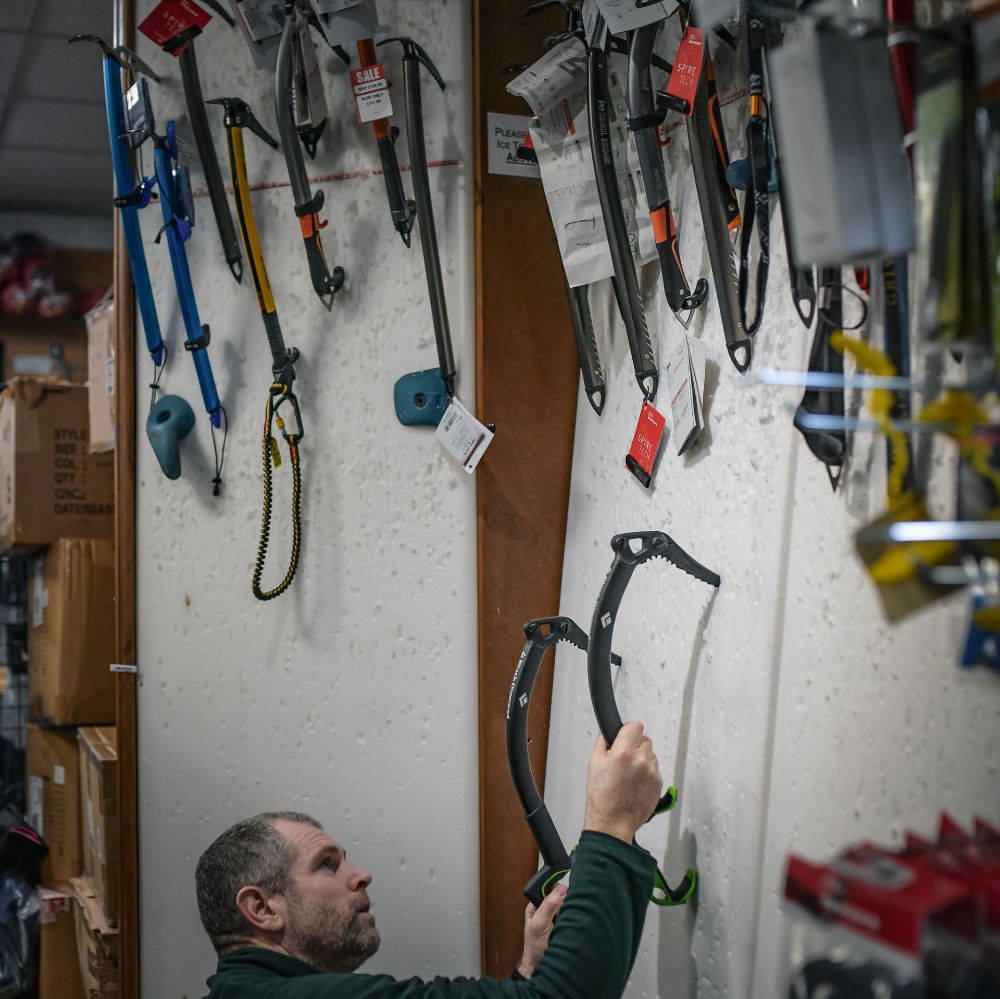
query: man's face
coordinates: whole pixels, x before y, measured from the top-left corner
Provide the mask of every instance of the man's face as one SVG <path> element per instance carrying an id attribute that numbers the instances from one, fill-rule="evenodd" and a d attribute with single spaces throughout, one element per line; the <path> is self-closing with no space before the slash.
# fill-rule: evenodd
<path id="1" fill-rule="evenodd" d="M 380 940 L 366 890 L 372 879 L 371 874 L 348 863 L 345 851 L 325 833 L 308 824 L 277 820 L 274 827 L 291 846 L 297 856 L 291 867 L 285 898 L 287 906 L 287 925 L 284 945 L 287 950 L 322 972 L 352 972 L 377 950 Z"/>

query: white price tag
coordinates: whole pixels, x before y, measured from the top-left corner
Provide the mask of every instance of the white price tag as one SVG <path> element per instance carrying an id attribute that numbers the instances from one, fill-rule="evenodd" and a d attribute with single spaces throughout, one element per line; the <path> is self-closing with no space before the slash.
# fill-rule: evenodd
<path id="1" fill-rule="evenodd" d="M 312 5 L 318 14 L 335 14 L 351 7 L 358 6 L 366 0 L 312 0 Z"/>
<path id="2" fill-rule="evenodd" d="M 272 0 L 235 0 L 234 6 L 238 21 L 243 27 L 252 42 L 259 43 L 282 32 L 285 17 L 282 5 L 277 4 Z"/>
<path id="3" fill-rule="evenodd" d="M 393 113 L 385 67 L 381 63 L 350 70 L 350 75 L 356 106 L 358 124 L 368 123 L 381 119 L 390 117 Z"/>
<path id="4" fill-rule="evenodd" d="M 53 774 L 53 781 L 55 785 L 60 786 L 65 785 L 66 773 L 65 768 L 60 765 L 54 765 Z"/>
<path id="5" fill-rule="evenodd" d="M 374 0 L 358 0 L 345 4 L 341 1 L 338 8 L 338 0 L 311 0 L 312 7 L 316 13 L 319 26 L 327 42 L 331 47 L 352 45 L 358 41 L 373 38 L 378 27 L 378 17 Z M 331 12 L 323 9 L 331 4 L 335 9 Z"/>
<path id="6" fill-rule="evenodd" d="M 667 18 L 674 7 L 663 2 L 652 2 L 640 0 L 595 0 L 610 32 L 615 35 L 619 35 L 635 28 L 650 24 Z M 702 6 L 699 2 L 699 17 L 701 17 Z"/>
<path id="7" fill-rule="evenodd" d="M 704 425 L 702 402 L 703 397 L 706 354 L 704 342 L 682 331 L 672 329 L 667 335 L 666 381 L 670 397 L 671 411 L 677 454 L 681 454 L 697 440 Z"/>
<path id="8" fill-rule="evenodd" d="M 471 473 L 479 463 L 487 448 L 494 438 L 494 432 L 475 418 L 459 401 L 453 396 L 435 432 L 435 437 L 452 457 L 460 463 L 467 473 Z"/>

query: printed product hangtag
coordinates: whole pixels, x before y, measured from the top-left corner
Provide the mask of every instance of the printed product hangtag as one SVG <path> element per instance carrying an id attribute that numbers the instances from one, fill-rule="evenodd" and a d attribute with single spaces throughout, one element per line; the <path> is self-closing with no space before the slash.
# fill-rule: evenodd
<path id="1" fill-rule="evenodd" d="M 494 436 L 494 431 L 477 420 L 460 402 L 457 398 L 453 396 L 435 432 L 435 437 L 452 457 L 470 474 L 477 466 Z"/>
<path id="2" fill-rule="evenodd" d="M 286 19 L 283 8 L 270 0 L 231 0 L 240 28 L 249 48 L 257 69 L 274 68 L 280 36 Z"/>
<path id="3" fill-rule="evenodd" d="M 596 0 L 610 32 L 615 35 L 620 35 L 630 30 L 663 20 L 670 16 L 674 8 L 673 2 L 669 4 L 661 0 Z"/>
<path id="4" fill-rule="evenodd" d="M 192 0 L 162 0 L 140 24 L 137 29 L 156 44 L 175 57 L 182 53 L 192 39 L 200 33 L 212 16 Z"/>
<path id="5" fill-rule="evenodd" d="M 667 87 L 667 93 L 684 102 L 686 107 L 686 114 L 690 117 L 693 112 L 693 104 L 703 68 L 705 51 L 703 31 L 690 25 L 685 31 L 677 53 Z"/>
<path id="6" fill-rule="evenodd" d="M 296 36 L 294 40 L 293 51 L 292 110 L 296 128 L 303 129 L 316 129 L 326 120 L 328 113 L 324 89 L 316 50 L 307 21 L 303 18 L 295 24 Z"/>
<path id="7" fill-rule="evenodd" d="M 597 0 L 584 0 L 582 11 L 583 30 L 587 46 L 593 48 L 604 49 L 607 42 L 608 29 Z"/>
<path id="8" fill-rule="evenodd" d="M 332 47 L 352 45 L 358 41 L 375 37 L 378 27 L 378 16 L 374 0 L 310 0 L 319 27 L 328 44 Z"/>
<path id="9" fill-rule="evenodd" d="M 390 117 L 393 113 L 389 91 L 389 86 L 384 65 L 379 63 L 350 70 L 350 77 L 355 100 L 358 124 L 363 124 Z"/>
<path id="10" fill-rule="evenodd" d="M 644 487 L 648 488 L 651 483 L 653 470 L 665 426 L 665 419 L 652 405 L 648 400 L 644 399 L 630 450 L 625 460 L 626 466 Z"/>
<path id="11" fill-rule="evenodd" d="M 678 455 L 683 453 L 697 438 L 700 428 L 698 416 L 697 389 L 693 381 L 691 351 L 688 336 L 682 331 L 672 331 L 667 338 L 668 348 L 665 367 L 666 382 L 670 400 L 674 440 Z"/>

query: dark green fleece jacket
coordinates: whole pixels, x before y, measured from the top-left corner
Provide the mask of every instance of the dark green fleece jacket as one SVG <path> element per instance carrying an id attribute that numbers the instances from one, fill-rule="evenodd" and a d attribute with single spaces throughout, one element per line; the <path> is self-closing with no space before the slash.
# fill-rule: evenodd
<path id="1" fill-rule="evenodd" d="M 244 948 L 220 959 L 216 973 L 208 980 L 210 999 L 453 999 L 479 997 L 496 999 L 620 999 L 638 949 L 643 923 L 655 877 L 655 861 L 644 851 L 602 833 L 584 832 L 574 856 L 572 881 L 545 954 L 530 980 L 469 979 L 398 980 L 386 975 L 320 973 L 300 960 L 259 948 Z"/>

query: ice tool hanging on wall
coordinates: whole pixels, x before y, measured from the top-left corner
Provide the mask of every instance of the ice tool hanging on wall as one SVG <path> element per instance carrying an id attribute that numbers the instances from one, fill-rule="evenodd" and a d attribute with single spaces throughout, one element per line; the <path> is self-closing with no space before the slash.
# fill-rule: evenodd
<path id="1" fill-rule="evenodd" d="M 243 137 L 247 128 L 275 149 L 278 144 L 256 119 L 247 103 L 237 98 L 220 98 L 208 102 L 223 106 L 231 175 L 241 233 L 272 361 L 272 380 L 268 391 L 262 440 L 263 496 L 261 529 L 251 586 L 254 597 L 263 601 L 275 598 L 285 592 L 292 583 L 298 567 L 301 533 L 301 479 L 299 446 L 304 434 L 298 401 L 293 388 L 298 349 L 286 347 L 265 263 L 261 241 L 252 205 Z M 272 468 L 280 467 L 281 459 L 277 441 L 273 432 L 275 422 L 287 445 L 292 477 L 292 499 L 291 503 L 292 537 L 289 564 L 281 581 L 268 591 L 261 587 L 269 540 L 272 500 Z M 283 406 L 294 415 L 294 425 L 290 433 L 280 412 Z"/>
<path id="2" fill-rule="evenodd" d="M 615 699 L 611 670 L 613 632 L 620 604 L 636 567 L 654 558 L 662 558 L 699 580 L 713 587 L 720 587 L 721 579 L 717 574 L 707 569 L 682 550 L 670 536 L 657 530 L 615 535 L 610 543 L 615 555 L 596 604 L 591 627 L 588 654 L 588 679 L 592 703 L 600 730 L 608 746 L 612 744 L 623 724 Z M 683 904 L 690 898 L 697 884 L 697 872 L 687 868 L 684 879 L 676 889 L 669 887 L 661 871 L 657 868 L 654 892 L 651 901 L 664 906 Z M 654 816 L 673 807 L 677 797 L 676 788 L 669 787 L 654 811 Z"/>
<path id="3" fill-rule="evenodd" d="M 528 747 L 528 722 L 531 694 L 539 669 L 547 651 L 559 642 L 567 642 L 586 653 L 588 646 L 588 635 L 567 616 L 533 619 L 525 623 L 523 629 L 526 638 L 512 682 L 507 704 L 505 735 L 508 764 L 515 791 L 520 802 L 527 822 L 542 858 L 542 866 L 525 885 L 522 892 L 537 907 L 551 889 L 569 872 L 572 862 L 537 787 L 531 768 Z M 612 654 L 611 663 L 621 665 L 621 658 Z"/>
<path id="4" fill-rule="evenodd" d="M 735 367 L 741 372 L 748 370 L 752 359 L 752 340 L 741 319 L 738 271 L 729 232 L 741 223 L 737 199 L 726 178 L 726 170 L 729 161 L 713 67 L 706 40 L 692 19 L 686 26 L 681 50 L 675 63 L 675 75 L 679 64 L 692 74 L 696 85 L 690 100 L 669 92 L 658 94 L 662 104 L 686 115 L 690 154 L 717 299 L 728 353 Z M 682 25 L 687 23 L 682 13 Z"/>
<path id="5" fill-rule="evenodd" d="M 113 48 L 97 35 L 78 35 L 69 42 L 90 41 L 100 46 L 104 54 L 103 62 L 105 99 L 116 191 L 114 202 L 120 213 L 130 271 L 147 347 L 154 366 L 146 433 L 164 476 L 175 481 L 181 474 L 180 443 L 194 425 L 194 415 L 187 401 L 176 395 L 157 396 L 168 353 L 161 334 L 137 212 L 152 201 L 155 178 L 142 178 L 137 184 L 133 162 L 133 152 L 147 137 L 153 126 L 146 79 L 139 78 L 126 94 L 122 94 L 120 68 L 132 73 L 137 69 L 153 80 L 159 79 L 132 51 L 122 46 Z"/>
<path id="6" fill-rule="evenodd" d="M 406 198 L 395 148 L 399 132 L 398 128 L 389 124 L 388 118 L 380 117 L 371 122 L 379 154 L 392 223 L 405 245 L 409 248 L 411 241 L 411 233 L 416 215 L 416 206 L 414 202 Z M 356 43 L 361 70 L 380 72 L 383 68 L 378 61 L 373 40 L 365 39 Z"/>
<path id="7" fill-rule="evenodd" d="M 612 115 L 606 40 L 586 39 L 587 61 L 587 96 L 590 143 L 602 213 L 614 275 L 613 286 L 626 331 L 636 380 L 645 398 L 651 402 L 655 397 L 658 385 L 658 365 L 647 323 L 622 204 L 613 143 Z"/>
<path id="8" fill-rule="evenodd" d="M 593 410 L 599 415 L 603 412 L 606 399 L 606 383 L 589 302 L 588 285 L 571 287 L 567 279 L 565 284 L 576 346 L 586 396 Z M 566 13 L 565 31 L 548 36 L 544 44 L 549 47 L 571 37 L 582 37 L 581 5 L 571 0 L 542 0 L 529 6 L 526 11 L 526 16 L 533 16 L 553 6 L 561 7 Z M 518 156 L 536 162 L 537 156 L 532 144 L 531 132 L 527 132 L 524 145 L 518 147 Z M 509 66 L 503 72 L 521 73 L 530 67 L 524 66 Z"/>
<path id="9" fill-rule="evenodd" d="M 211 335 L 209 326 L 201 323 L 184 244 L 190 236 L 194 222 L 193 201 L 188 170 L 179 164 L 174 121 L 167 122 L 165 134 L 160 135 L 152 131 L 152 118 L 150 114 L 150 134 L 154 147 L 154 160 L 157 183 L 159 187 L 163 225 L 156 239 L 157 243 L 166 234 L 170 260 L 185 332 L 184 348 L 192 357 L 205 409 L 210 419 L 215 460 L 213 494 L 219 496 L 228 429 L 225 411 L 219 398 L 208 352 Z M 216 440 L 216 432 L 222 429 L 221 449 Z M 127 102 L 133 96 L 130 90 Z"/>
<path id="10" fill-rule="evenodd" d="M 138 26 L 138 30 L 169 54 L 178 59 L 187 110 L 226 262 L 238 282 L 242 280 L 242 257 L 206 114 L 195 52 L 195 39 L 200 35 L 212 17 L 197 4 L 178 4 L 168 0 L 162 0 Z M 223 12 L 224 19 L 232 25 L 232 19 Z"/>
<path id="11" fill-rule="evenodd" d="M 145 178 L 137 185 L 133 168 L 132 139 L 127 130 L 120 69 L 132 72 L 137 69 L 153 80 L 159 79 L 132 51 L 122 46 L 113 48 L 97 35 L 76 35 L 69 42 L 88 41 L 97 44 L 103 52 L 103 75 L 105 104 L 116 191 L 114 203 L 119 210 L 131 275 L 147 347 L 156 370 L 165 362 L 166 347 L 163 341 L 151 285 L 137 212 L 151 201 L 154 180 Z"/>
<path id="12" fill-rule="evenodd" d="M 341 266 L 328 267 L 319 233 L 327 224 L 319 215 L 324 203 L 323 191 L 312 194 L 293 115 L 293 85 L 295 72 L 293 47 L 300 30 L 308 31 L 305 15 L 298 4 L 288 4 L 288 11 L 278 50 L 275 77 L 275 94 L 276 118 L 294 199 L 295 211 L 301 230 L 313 288 L 326 309 L 331 310 L 334 296 L 344 285 L 345 271 Z"/>
<path id="13" fill-rule="evenodd" d="M 830 344 L 831 335 L 843 330 L 843 290 L 840 267 L 826 267 L 819 270 L 820 281 L 818 318 L 810 353 L 808 369 L 810 375 L 832 375 L 841 380 L 839 384 L 831 387 L 813 386 L 807 387 L 793 421 L 805 439 L 807 446 L 826 468 L 831 486 L 836 492 L 846 454 L 846 435 L 843 428 L 844 406 L 843 371 L 843 355 Z M 823 418 L 833 418 L 840 425 L 825 427 L 822 423 Z"/>
<path id="14" fill-rule="evenodd" d="M 740 317 L 747 336 L 754 336 L 762 323 L 769 268 L 770 238 L 769 188 L 771 169 L 767 108 L 764 90 L 764 53 L 767 42 L 767 21 L 748 4 L 746 15 L 749 71 L 748 77 L 749 115 L 746 128 L 749 170 L 740 236 L 740 255 L 738 282 Z M 748 319 L 747 310 L 750 280 L 750 253 L 754 229 L 758 233 L 759 253 L 755 276 L 755 303 L 753 317 Z"/>
<path id="15" fill-rule="evenodd" d="M 694 311 L 704 303 L 708 292 L 708 282 L 700 278 L 693 292 L 690 288 L 680 260 L 678 234 L 668 192 L 666 171 L 657 138 L 657 129 L 664 119 L 667 111 L 657 109 L 651 78 L 654 45 L 661 21 L 633 30 L 629 51 L 628 86 L 629 126 L 635 137 L 646 200 L 653 227 L 665 295 L 669 306 L 683 326 L 687 328 Z M 663 64 L 668 73 L 671 68 L 668 64 Z"/>
<path id="16" fill-rule="evenodd" d="M 402 423 L 438 425 L 444 410 L 441 406 L 454 396 L 457 372 L 450 331 L 432 202 L 426 152 L 420 77 L 420 66 L 424 66 L 443 91 L 445 83 L 425 50 L 409 37 L 384 39 L 379 46 L 395 43 L 402 45 L 408 147 L 417 220 L 438 358 L 437 378 L 432 369 L 407 375 L 397 383 L 396 395 L 397 415 Z M 420 406 L 420 398 L 427 400 L 424 406 Z"/>

